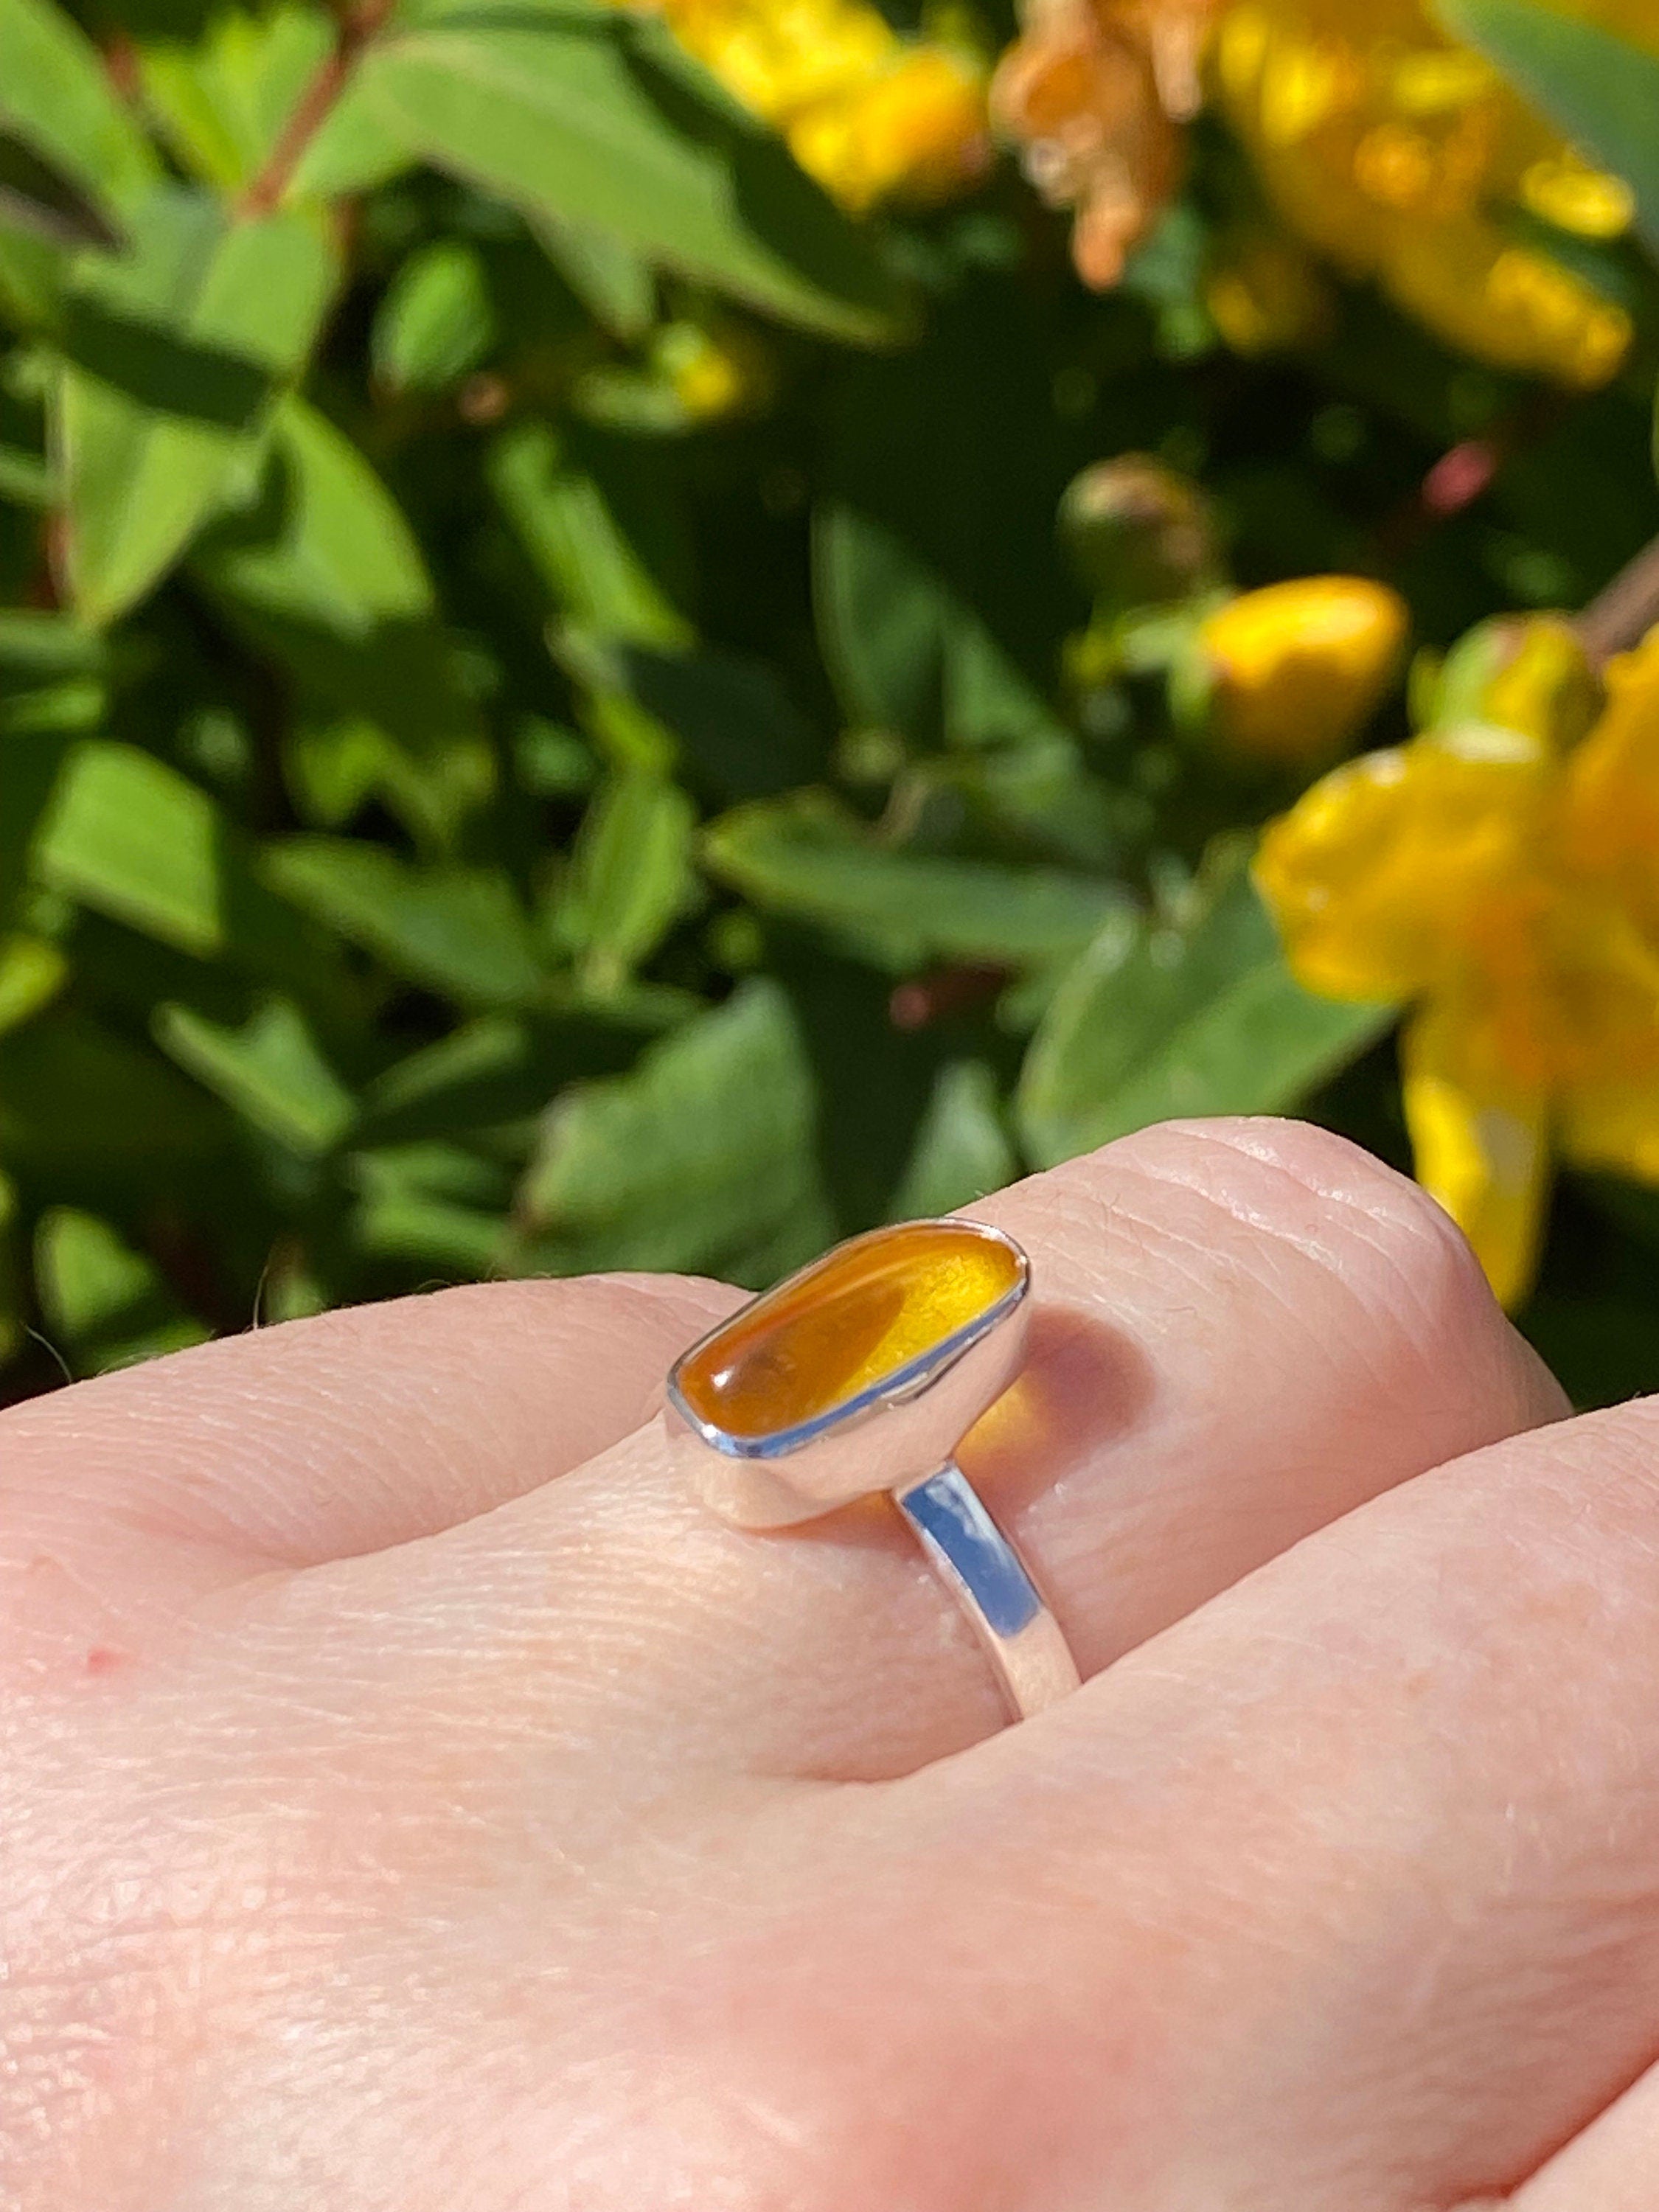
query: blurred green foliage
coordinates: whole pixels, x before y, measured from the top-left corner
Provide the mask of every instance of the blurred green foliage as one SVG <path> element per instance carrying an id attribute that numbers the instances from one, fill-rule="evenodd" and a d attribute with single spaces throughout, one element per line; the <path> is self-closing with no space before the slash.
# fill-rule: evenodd
<path id="1" fill-rule="evenodd" d="M 1182 701 L 1187 616 L 1098 601 L 1055 529 L 1064 491 L 1085 465 L 1138 450 L 1201 480 L 1237 581 L 1353 569 L 1394 582 L 1431 649 L 1498 608 L 1583 603 L 1659 526 L 1647 444 L 1659 285 L 1632 245 L 1584 249 L 1642 335 L 1619 383 L 1571 399 L 1460 361 L 1358 288 L 1305 351 L 1244 362 L 1224 349 L 1204 302 L 1215 242 L 1258 210 L 1236 149 L 1201 129 L 1188 188 L 1111 297 L 1089 296 L 1071 274 L 1063 229 L 1006 167 L 951 209 L 854 222 L 648 18 L 568 0 L 416 0 L 336 20 L 318 3 L 0 0 L 0 1346 L 13 1393 L 241 1326 L 467 1276 L 622 1267 L 706 1270 L 757 1285 L 870 1223 L 964 1203 L 1003 1181 L 1169 1114 L 1310 1111 L 1404 1162 L 1387 1009 L 1328 1005 L 1297 988 L 1243 867 L 1252 830 L 1297 785 L 1228 762 Z M 1565 1193 L 1530 1326 L 1585 1400 L 1659 1384 L 1658 1211 L 1650 1194 L 1581 1182 Z M 1445 512 L 1418 492 L 1437 460 L 1476 440 L 1498 464 L 1489 491 Z M 1519 0 L 1458 0 L 1498 38 Z M 1601 112 L 1575 78 L 1570 128 Z"/>

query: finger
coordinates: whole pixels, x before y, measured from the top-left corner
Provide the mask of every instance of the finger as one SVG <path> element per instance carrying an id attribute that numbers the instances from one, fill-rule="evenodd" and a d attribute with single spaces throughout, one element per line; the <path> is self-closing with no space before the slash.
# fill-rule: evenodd
<path id="1" fill-rule="evenodd" d="M 1506 2201 L 1509 2212 L 1651 2212 L 1659 2201 L 1659 2068 L 1652 2068 L 1543 2166 L 1542 2170 Z M 1487 2208 L 1477 2204 L 1455 2208 L 1457 2212 L 1487 2212 Z"/>
<path id="2" fill-rule="evenodd" d="M 1449 1455 L 1559 1412 L 1556 1388 L 1500 1315 L 1457 1232 L 1418 1189 L 1340 1139 L 1290 1124 L 1244 1123 L 1155 1130 L 1020 1185 L 974 1210 L 1015 1233 L 1032 1254 L 1038 1304 L 1029 1374 L 963 1452 L 963 1461 L 1034 1564 L 1085 1670 L 1091 1673 L 1327 1520 Z M 999 1695 L 982 1654 L 884 1504 L 763 1536 L 728 1529 L 692 1500 L 653 1425 L 540 1494 L 452 1536 L 424 1559 L 384 1562 L 384 1611 L 403 1608 L 410 1633 L 466 1594 L 490 1688 L 454 1692 L 545 1702 L 554 1730 L 615 1725 L 619 1698 L 630 1727 L 657 1730 L 678 1754 L 831 1776 L 899 1773 L 1000 1726 Z"/>
<path id="3" fill-rule="evenodd" d="M 916 1936 L 944 1954 L 988 1897 L 1000 1900 L 996 1939 L 1023 1991 L 984 1999 L 1010 2036 L 1084 2033 L 1065 2061 L 1077 2080 L 1096 2069 L 1097 2094 L 1076 2101 L 1033 2203 L 1070 2203 L 1078 2176 L 1123 2212 L 1195 2203 L 1401 2212 L 1506 2196 L 1659 2056 L 1659 1401 L 1503 1443 L 1379 1499 L 1307 1540 L 1047 1715 L 908 1784 L 915 1848 L 935 1852 L 939 1917 Z M 1574 2212 L 1615 2201 L 1593 2191 L 1571 2198 Z M 1125 1991 L 1129 2025 L 1099 1997 Z"/>
<path id="4" fill-rule="evenodd" d="M 457 1289 L 295 1322 L 197 1349 L 30 1401 L 0 1414 L 0 1570 L 68 1593 L 71 1611 L 89 1592 L 113 1608 L 168 1607 L 265 1567 L 301 1565 L 398 1544 L 476 1516 L 586 1461 L 642 1421 L 659 1398 L 665 1364 L 742 1296 L 719 1285 L 675 1277 L 616 1276 Z"/>

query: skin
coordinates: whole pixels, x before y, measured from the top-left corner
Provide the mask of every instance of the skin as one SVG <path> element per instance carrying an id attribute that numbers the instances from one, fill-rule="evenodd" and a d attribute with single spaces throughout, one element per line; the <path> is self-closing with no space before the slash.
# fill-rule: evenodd
<path id="1" fill-rule="evenodd" d="M 0 1420 L 0 2205 L 8 2212 L 1650 2212 L 1659 2193 L 1659 1412 L 1645 1404 L 1571 1421 L 1558 1389 L 1498 1311 L 1456 1231 L 1415 1188 L 1336 1139 L 1292 1124 L 1171 1124 L 983 1202 L 1032 1252 L 1042 1306 L 1029 1374 L 963 1454 L 1032 1559 L 1091 1680 L 1073 1698 L 1005 1730 L 982 1655 L 884 1509 L 774 1535 L 728 1530 L 684 1494 L 654 1425 L 665 1364 L 739 1295 L 706 1282 L 617 1278 L 456 1291 L 265 1331 L 26 1404 Z"/>

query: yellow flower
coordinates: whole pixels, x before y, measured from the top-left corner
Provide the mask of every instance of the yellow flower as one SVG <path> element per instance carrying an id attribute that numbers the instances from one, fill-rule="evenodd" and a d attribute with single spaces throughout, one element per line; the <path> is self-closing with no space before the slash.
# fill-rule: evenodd
<path id="1" fill-rule="evenodd" d="M 1659 1182 L 1659 629 L 1607 668 L 1606 709 L 1580 743 L 1586 672 L 1565 623 L 1539 617 L 1484 696 L 1510 720 L 1458 720 L 1335 769 L 1266 832 L 1257 864 L 1257 882 L 1278 920 L 1293 969 L 1308 988 L 1328 996 L 1411 1001 L 1402 1048 L 1405 1107 L 1419 1177 L 1462 1225 L 1505 1304 L 1522 1297 L 1534 1274 L 1552 1151 L 1578 1164 Z"/>
<path id="2" fill-rule="evenodd" d="M 1396 668 L 1409 622 L 1405 605 L 1395 592 L 1368 578 L 1334 575 L 1288 580 L 1232 598 L 1205 618 L 1198 631 L 1198 647 L 1211 686 L 1211 714 L 1217 734 L 1232 753 L 1261 764 L 1290 765 L 1328 758 L 1360 728 L 1377 706 Z"/>
<path id="3" fill-rule="evenodd" d="M 747 106 L 780 130 L 798 160 L 842 205 L 857 213 L 890 196 L 942 198 L 977 179 L 988 160 L 983 76 L 975 58 L 952 46 L 902 40 L 869 0 L 658 0 L 675 36 Z"/>
<path id="4" fill-rule="evenodd" d="M 1586 167 L 1480 57 L 1444 38 L 1418 0 L 1233 0 L 1218 29 L 1215 65 L 1224 101 L 1282 214 L 1296 229 L 1352 275 L 1374 276 L 1400 303 L 1459 348 L 1504 367 L 1585 388 L 1605 383 L 1625 357 L 1632 331 L 1625 311 L 1546 253 L 1516 240 L 1504 220 L 1504 205 L 1524 207 L 1559 228 L 1597 239 L 1615 235 L 1630 219 L 1632 198 L 1621 181 Z M 1599 0 L 1590 12 L 1604 15 L 1619 0 Z"/>

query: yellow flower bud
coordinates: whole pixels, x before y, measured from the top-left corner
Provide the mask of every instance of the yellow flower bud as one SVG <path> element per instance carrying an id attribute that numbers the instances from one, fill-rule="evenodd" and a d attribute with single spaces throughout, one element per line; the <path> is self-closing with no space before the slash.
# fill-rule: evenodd
<path id="1" fill-rule="evenodd" d="M 1197 641 L 1212 686 L 1212 720 L 1218 738 L 1237 756 L 1263 765 L 1297 765 L 1326 759 L 1357 733 L 1380 702 L 1395 670 L 1409 624 L 1406 605 L 1391 588 L 1367 578 L 1337 575 L 1293 580 L 1243 594 L 1216 610 L 1200 627 Z"/>
<path id="2" fill-rule="evenodd" d="M 1476 624 L 1449 652 L 1423 704 L 1425 722 L 1431 726 L 1478 721 L 1519 732 L 1558 751 L 1572 747 L 1588 732 L 1601 710 L 1605 691 L 1575 629 L 1558 615 L 1504 615 Z"/>
<path id="3" fill-rule="evenodd" d="M 756 410 L 770 397 L 774 381 L 771 361 L 758 335 L 733 324 L 707 325 L 679 321 L 662 326 L 653 345 L 654 363 L 667 380 L 688 418 L 708 422 Z"/>

